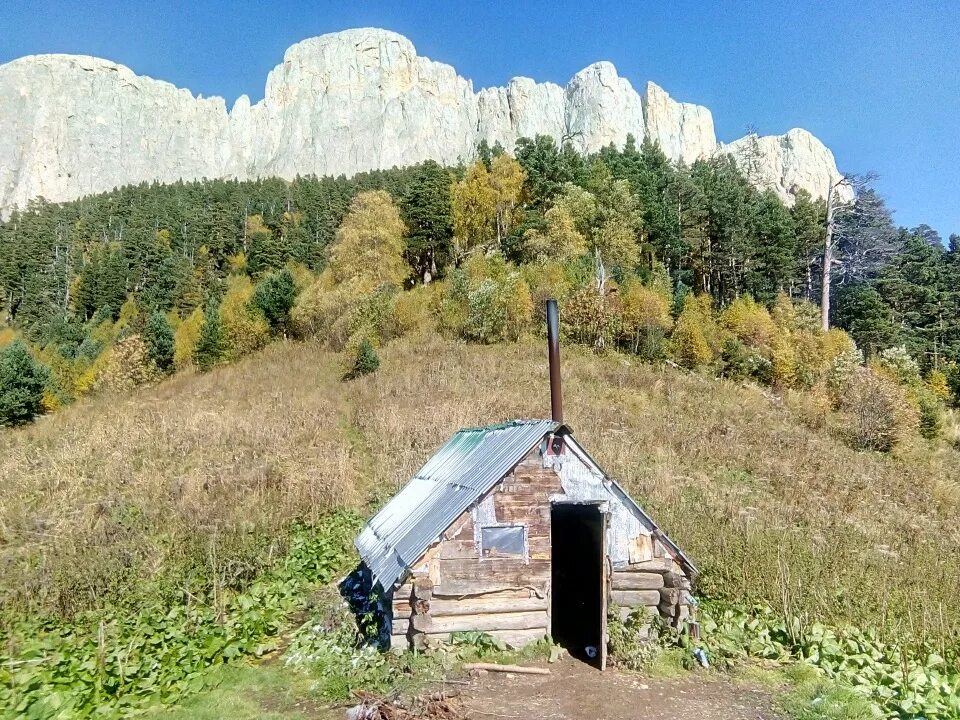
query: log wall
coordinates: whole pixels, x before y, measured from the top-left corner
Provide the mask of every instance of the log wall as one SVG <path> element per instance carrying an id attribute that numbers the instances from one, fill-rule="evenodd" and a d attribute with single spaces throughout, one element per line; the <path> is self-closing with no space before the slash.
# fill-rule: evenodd
<path id="1" fill-rule="evenodd" d="M 559 478 L 553 470 L 542 466 L 538 449 L 534 449 L 474 508 L 466 511 L 444 532 L 439 543 L 430 549 L 413 569 L 412 577 L 393 591 L 392 646 L 422 646 L 433 640 L 446 640 L 453 631 L 484 631 L 510 645 L 522 645 L 543 638 L 549 630 L 550 540 L 550 497 L 563 492 Z M 480 524 L 526 525 L 527 544 L 526 558 L 481 557 L 478 539 Z"/>

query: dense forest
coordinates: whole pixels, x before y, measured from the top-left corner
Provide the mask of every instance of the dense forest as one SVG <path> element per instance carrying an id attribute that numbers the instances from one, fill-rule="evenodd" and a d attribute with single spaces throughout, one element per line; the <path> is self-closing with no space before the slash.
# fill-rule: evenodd
<path id="1" fill-rule="evenodd" d="M 859 186 L 855 203 L 837 208 L 828 224 L 826 203 L 800 192 L 789 208 L 774 193 L 758 191 L 730 156 L 698 161 L 690 167 L 672 164 L 656 144 L 628 142 L 585 158 L 548 137 L 520 140 L 512 153 L 481 145 L 476 163 L 448 169 L 433 162 L 354 176 L 140 185 L 57 205 L 38 200 L 0 225 L 0 422 L 12 425 L 102 388 L 124 389 L 191 366 L 203 370 L 261 347 L 274 336 L 311 336 L 350 352 L 347 373 L 375 366 L 376 346 L 400 334 L 430 328 L 474 342 L 495 342 L 538 331 L 542 300 L 551 295 L 562 300 L 565 335 L 572 341 L 785 388 L 828 388 L 841 365 L 867 366 L 875 381 L 899 386 L 929 435 L 939 426 L 933 408 L 957 400 L 960 333 L 960 237 L 945 243 L 930 227 L 898 228 L 882 198 L 869 187 Z M 832 325 L 845 331 L 823 328 L 816 306 L 821 296 L 825 232 L 831 228 Z"/>

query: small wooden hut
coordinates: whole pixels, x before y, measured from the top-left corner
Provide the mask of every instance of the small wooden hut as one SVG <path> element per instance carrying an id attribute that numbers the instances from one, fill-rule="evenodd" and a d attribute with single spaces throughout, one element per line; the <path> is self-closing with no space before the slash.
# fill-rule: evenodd
<path id="1" fill-rule="evenodd" d="M 639 607 L 675 626 L 691 620 L 693 564 L 629 495 L 588 454 L 561 419 L 555 306 L 549 324 L 554 419 L 515 421 L 458 431 L 367 524 L 355 542 L 374 583 L 384 591 L 392 647 L 420 647 L 459 631 L 483 631 L 515 647 L 549 636 L 576 655 L 605 667 L 608 611 L 615 605 L 623 614 Z"/>

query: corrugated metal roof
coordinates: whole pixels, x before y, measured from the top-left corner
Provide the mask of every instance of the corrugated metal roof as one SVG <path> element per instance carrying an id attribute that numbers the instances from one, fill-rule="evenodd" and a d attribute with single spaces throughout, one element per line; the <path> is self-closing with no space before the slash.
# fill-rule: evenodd
<path id="1" fill-rule="evenodd" d="M 458 517 L 508 473 L 547 433 L 556 432 L 562 425 L 552 420 L 518 420 L 490 426 L 460 430 L 420 469 L 407 485 L 370 520 L 356 540 L 356 547 L 373 575 L 374 580 L 388 590 L 427 549 Z"/>

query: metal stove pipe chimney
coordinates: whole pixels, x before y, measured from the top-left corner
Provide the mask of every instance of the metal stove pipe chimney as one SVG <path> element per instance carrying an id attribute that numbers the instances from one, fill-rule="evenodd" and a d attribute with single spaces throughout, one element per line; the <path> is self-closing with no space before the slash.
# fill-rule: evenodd
<path id="1" fill-rule="evenodd" d="M 551 397 L 551 407 L 552 419 L 557 422 L 563 422 L 559 348 L 559 330 L 558 307 L 556 299 L 548 299 L 546 306 L 548 353 Z"/>

